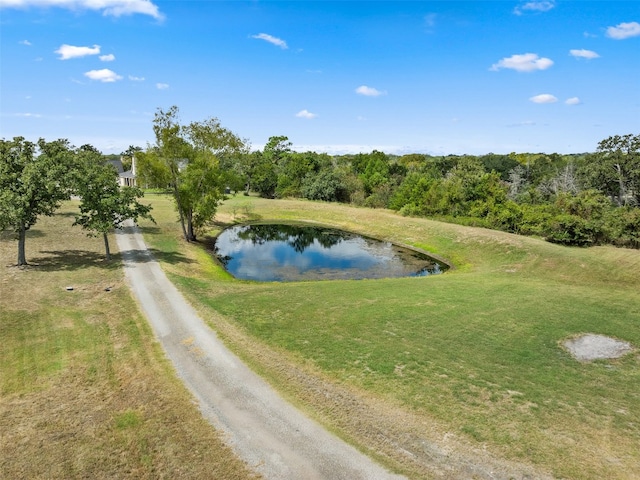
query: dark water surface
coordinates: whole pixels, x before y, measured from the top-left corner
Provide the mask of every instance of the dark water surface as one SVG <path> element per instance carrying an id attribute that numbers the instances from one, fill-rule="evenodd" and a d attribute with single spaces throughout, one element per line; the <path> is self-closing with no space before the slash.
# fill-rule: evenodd
<path id="1" fill-rule="evenodd" d="M 216 240 L 214 251 L 228 272 L 240 279 L 263 281 L 291 281 L 333 279 L 364 279 L 413 276 L 425 276 L 444 272 L 449 267 L 425 254 L 387 242 L 383 242 L 340 230 L 314 226 L 271 224 L 236 225 L 222 232 Z"/>

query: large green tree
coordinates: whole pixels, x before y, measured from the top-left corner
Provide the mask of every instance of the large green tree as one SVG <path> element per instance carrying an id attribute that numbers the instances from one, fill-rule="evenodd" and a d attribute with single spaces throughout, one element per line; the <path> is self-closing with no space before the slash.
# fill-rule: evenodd
<path id="1" fill-rule="evenodd" d="M 68 174 L 73 165 L 73 153 L 67 140 L 62 139 L 50 142 L 41 139 L 35 144 L 20 137 L 16 137 L 11 140 L 0 140 L 0 229 L 10 228 L 16 233 L 18 240 L 18 266 L 27 265 L 25 249 L 26 233 L 37 221 L 40 216 L 52 216 L 62 201 L 70 197 L 70 183 Z"/>
<path id="2" fill-rule="evenodd" d="M 238 161 L 234 164 L 235 169 L 237 173 L 243 180 L 244 184 L 245 194 L 248 196 L 254 186 L 253 182 L 255 178 L 260 175 L 261 164 L 263 163 L 262 152 L 260 151 L 252 151 L 254 152 L 246 153 L 239 157 Z"/>
<path id="3" fill-rule="evenodd" d="M 285 157 L 291 153 L 292 144 L 286 136 L 271 136 L 269 139 L 263 150 L 263 155 L 276 165 L 280 163 Z"/>
<path id="4" fill-rule="evenodd" d="M 305 178 L 301 188 L 301 193 L 303 197 L 310 200 L 331 201 L 339 201 L 345 199 L 346 195 L 346 188 L 338 171 L 330 168 L 324 168 L 314 175 L 310 175 Z"/>
<path id="5" fill-rule="evenodd" d="M 137 187 L 119 186 L 117 171 L 109 164 L 104 162 L 101 153 L 91 146 L 86 145 L 79 148 L 76 152 L 76 161 L 74 191 L 81 199 L 80 212 L 75 219 L 74 225 L 79 225 L 93 236 L 102 235 L 104 242 L 106 259 L 111 260 L 108 234 L 116 228 L 121 228 L 127 219 L 132 219 L 135 223 L 140 218 L 154 219 L 150 216 L 151 206 L 139 203 L 138 199 L 143 196 L 143 192 Z"/>
<path id="6" fill-rule="evenodd" d="M 218 206 L 223 197 L 226 176 L 220 166 L 219 158 L 224 157 L 228 159 L 234 157 L 241 158 L 246 152 L 245 142 L 231 131 L 221 126 L 219 119 L 211 118 L 201 122 L 193 122 L 188 125 L 180 125 L 178 107 L 173 106 L 167 110 L 158 109 L 154 117 L 153 128 L 156 138 L 156 145 L 148 149 L 147 156 L 154 162 L 141 162 L 139 169 L 146 178 L 153 177 L 167 183 L 174 197 L 184 237 L 188 241 L 195 241 L 197 233 L 215 214 Z M 146 171 L 146 163 L 153 164 L 153 172 Z"/>
<path id="7" fill-rule="evenodd" d="M 611 136 L 599 142 L 597 151 L 590 159 L 585 167 L 588 180 L 593 187 L 612 197 L 619 206 L 633 204 L 640 205 L 640 135 L 627 134 Z"/>
<path id="8" fill-rule="evenodd" d="M 281 198 L 288 197 L 298 197 L 302 196 L 302 190 L 305 180 L 312 181 L 311 178 L 316 176 L 324 164 L 330 163 L 330 160 L 322 155 L 314 152 L 291 152 L 281 161 L 278 170 L 278 185 L 276 195 Z"/>
<path id="9" fill-rule="evenodd" d="M 251 163 L 251 184 L 253 189 L 263 197 L 267 198 L 271 198 L 275 197 L 278 186 L 280 172 L 286 160 L 291 153 L 291 143 L 286 136 L 272 136 L 269 139 L 262 152 L 254 152 L 248 159 Z"/>
<path id="10" fill-rule="evenodd" d="M 363 153 L 355 155 L 352 164 L 354 170 L 359 176 L 363 183 L 366 197 L 371 195 L 376 188 L 388 182 L 390 173 L 389 158 L 384 152 L 374 150 L 370 153 L 366 154 Z"/>

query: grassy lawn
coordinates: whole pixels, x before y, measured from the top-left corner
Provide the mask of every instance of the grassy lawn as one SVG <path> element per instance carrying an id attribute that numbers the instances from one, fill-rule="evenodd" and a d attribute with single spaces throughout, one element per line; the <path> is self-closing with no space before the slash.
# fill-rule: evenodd
<path id="1" fill-rule="evenodd" d="M 640 357 L 637 351 L 618 360 L 578 363 L 559 345 L 563 339 L 586 332 L 609 335 L 640 346 L 640 251 L 602 247 L 582 249 L 553 245 L 540 240 L 493 231 L 401 217 L 387 211 L 301 201 L 277 201 L 237 196 L 220 207 L 217 229 L 243 218 L 316 222 L 418 247 L 451 261 L 456 269 L 440 276 L 400 279 L 259 284 L 230 278 L 200 246 L 183 244 L 169 199 L 152 195 L 158 225 L 145 228 L 147 242 L 166 256 L 177 252 L 198 262 L 189 264 L 165 261 L 163 267 L 220 334 L 243 357 L 291 399 L 336 432 L 396 468 L 418 478 L 425 472 L 394 454 L 387 442 L 379 441 L 380 432 L 398 436 L 393 441 L 416 435 L 490 453 L 499 457 L 528 464 L 557 477 L 578 479 L 637 478 L 640 466 Z M 347 397 L 351 394 L 382 414 L 372 420 Z M 318 394 L 317 381 L 336 395 Z M 412 419 L 394 423 L 385 419 Z"/>
<path id="2" fill-rule="evenodd" d="M 104 263 L 101 238 L 89 238 L 77 227 L 71 228 L 76 205 L 69 203 L 54 217 L 41 219 L 27 235 L 27 260 L 33 264 L 25 269 L 16 269 L 17 243 L 8 232 L 0 234 L 0 479 L 65 478 L 213 478 L 244 479 L 256 477 L 234 455 L 205 420 L 166 360 L 129 292 L 119 260 Z M 113 236 L 110 245 L 117 248 Z"/>

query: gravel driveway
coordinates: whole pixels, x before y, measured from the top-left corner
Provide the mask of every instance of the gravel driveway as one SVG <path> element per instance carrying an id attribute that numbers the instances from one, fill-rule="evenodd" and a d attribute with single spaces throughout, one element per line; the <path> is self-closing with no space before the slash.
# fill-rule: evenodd
<path id="1" fill-rule="evenodd" d="M 179 376 L 199 402 L 203 414 L 218 429 L 226 432 L 228 442 L 240 457 L 268 479 L 387 479 L 404 477 L 391 474 L 352 447 L 330 433 L 282 399 L 275 391 L 228 350 L 167 278 L 144 244 L 141 233 L 132 224 L 117 232 L 117 242 L 124 260 L 126 277 L 132 291 Z"/>

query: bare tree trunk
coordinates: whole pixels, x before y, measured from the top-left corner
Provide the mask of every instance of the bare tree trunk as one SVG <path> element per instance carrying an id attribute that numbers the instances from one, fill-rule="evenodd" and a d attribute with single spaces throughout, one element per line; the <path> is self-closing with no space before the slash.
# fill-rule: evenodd
<path id="1" fill-rule="evenodd" d="M 18 266 L 22 266 L 27 265 L 25 250 L 26 228 L 22 224 L 18 233 L 19 234 L 18 239 Z"/>
<path id="2" fill-rule="evenodd" d="M 103 236 L 105 248 L 106 255 L 106 260 L 109 261 L 111 260 L 110 248 L 109 247 L 108 234 L 105 232 L 103 232 Z"/>
<path id="3" fill-rule="evenodd" d="M 187 242 L 191 241 L 190 240 L 187 232 L 184 215 L 180 200 L 177 186 L 174 183 L 173 191 L 174 189 L 174 197 L 176 202 L 176 206 L 179 214 L 179 218 L 184 237 Z"/>
<path id="4" fill-rule="evenodd" d="M 619 186 L 618 202 L 618 206 L 622 206 L 626 204 L 626 189 L 622 169 L 620 164 L 616 164 L 614 167 L 618 175 L 617 174 Z"/>
<path id="5" fill-rule="evenodd" d="M 187 242 L 191 241 L 190 240 L 187 230 L 186 226 L 186 222 L 182 210 L 178 204 L 178 206 L 179 214 L 181 227 L 183 232 L 184 237 Z"/>
<path id="6" fill-rule="evenodd" d="M 188 216 L 187 217 L 187 225 L 188 241 L 194 241 L 196 240 L 196 236 L 194 231 L 192 219 L 192 212 L 189 212 Z"/>

